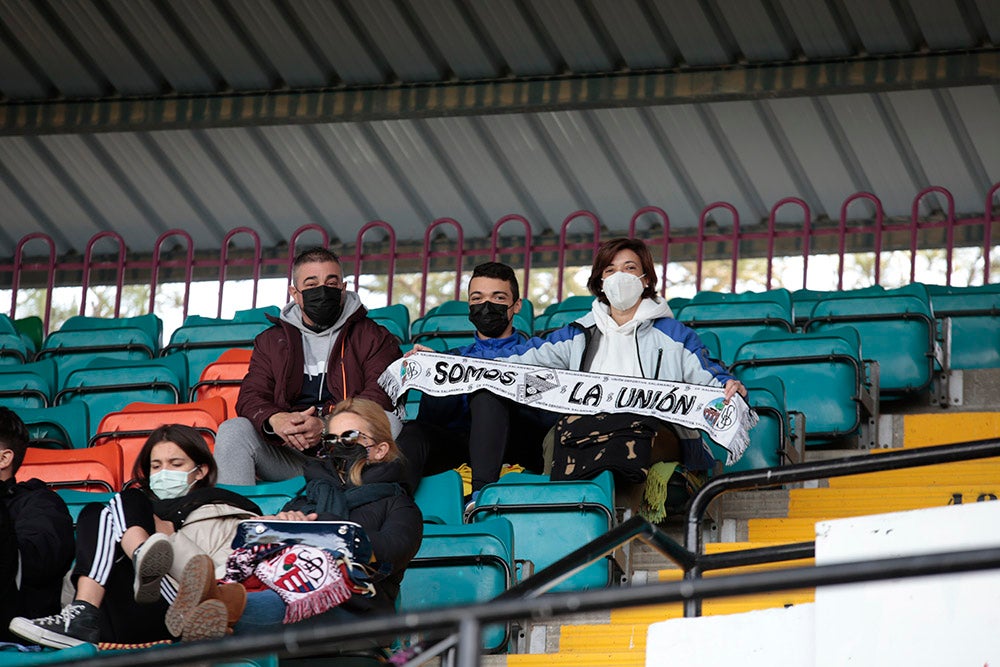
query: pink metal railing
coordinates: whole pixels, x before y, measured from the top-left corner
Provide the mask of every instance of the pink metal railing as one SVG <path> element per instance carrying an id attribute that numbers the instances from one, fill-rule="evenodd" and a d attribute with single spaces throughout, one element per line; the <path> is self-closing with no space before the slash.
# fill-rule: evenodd
<path id="1" fill-rule="evenodd" d="M 989 283 L 993 224 L 1000 221 L 992 209 L 1000 196 L 1000 182 L 987 191 L 983 216 L 957 219 L 954 200 L 948 189 L 934 185 L 919 192 L 912 202 L 910 220 L 888 225 L 881 202 L 873 193 L 858 192 L 844 200 L 836 227 L 814 227 L 808 203 L 797 197 L 782 198 L 771 208 L 765 229 L 741 230 L 738 213 L 730 203 L 713 202 L 701 212 L 696 233 L 677 234 L 666 211 L 653 205 L 638 209 L 629 222 L 628 235 L 636 238 L 640 220 L 654 216 L 662 220 L 662 232 L 641 234 L 648 245 L 659 246 L 662 266 L 661 294 L 665 294 L 667 269 L 673 247 L 695 245 L 696 287 L 701 288 L 706 243 L 727 242 L 731 245 L 731 290 L 735 290 L 741 242 L 762 239 L 767 247 L 767 289 L 772 288 L 775 245 L 778 239 L 799 239 L 802 246 L 803 270 L 802 286 L 807 288 L 808 264 L 815 238 L 837 235 L 838 289 L 842 289 L 848 235 L 873 234 L 874 284 L 880 284 L 884 234 L 894 232 L 909 233 L 910 281 L 916 280 L 916 253 L 921 230 L 944 228 L 948 279 L 950 285 L 956 230 L 967 227 L 982 227 L 984 260 L 983 283 Z M 529 293 L 533 253 L 558 253 L 556 298 L 562 300 L 567 251 L 587 249 L 594 253 L 601 242 L 601 223 L 593 212 L 582 210 L 573 212 L 562 221 L 558 243 L 535 241 L 529 220 L 518 214 L 503 215 L 493 226 L 489 249 L 464 249 L 464 229 L 454 218 L 437 218 L 425 230 L 422 251 L 400 251 L 394 227 L 379 219 L 365 224 L 358 232 L 352 254 L 341 259 L 351 261 L 356 284 L 366 262 L 385 262 L 387 278 L 387 304 L 392 304 L 392 287 L 399 260 L 420 260 L 421 268 L 420 314 L 427 312 L 427 280 L 432 258 L 453 258 L 456 264 L 453 297 L 460 300 L 463 263 L 510 254 L 523 255 L 524 284 L 521 291 Z M 302 226 L 291 235 L 286 257 L 262 259 L 260 236 L 245 226 L 230 231 L 224 238 L 219 258 L 197 260 L 190 235 L 180 230 L 165 231 L 155 242 L 151 259 L 130 261 L 129 270 L 149 270 L 151 275 L 150 311 L 155 309 L 155 295 L 162 269 L 182 267 L 185 281 L 184 316 L 188 313 L 192 277 L 196 268 L 217 270 L 219 285 L 216 315 L 221 316 L 227 268 L 238 266 L 250 267 L 253 276 L 252 307 L 256 307 L 262 265 L 282 267 L 288 277 L 301 235 L 316 232 L 325 247 L 329 247 L 329 233 L 317 224 Z M 16 317 L 18 295 L 28 273 L 46 271 L 45 314 L 41 313 L 46 333 L 49 331 L 55 272 L 82 272 L 80 313 L 85 314 L 87 294 L 94 270 L 114 269 L 116 287 L 115 314 L 120 316 L 122 291 L 126 266 L 126 248 L 121 235 L 106 230 L 89 239 L 83 261 L 57 260 L 54 240 L 44 233 L 32 233 L 18 241 L 12 263 L 0 265 L 0 273 L 12 274 L 10 318 Z M 948 205 L 945 220 L 919 220 L 920 202 L 932 192 L 943 197 Z M 731 230 L 712 234 L 705 233 L 708 215 L 719 207 L 729 211 L 733 221 Z M 779 209 L 790 204 L 802 209 L 802 222 L 793 228 L 779 229 L 776 220 Z M 253 244 L 253 257 L 230 260 L 230 245 L 235 236 L 248 233 Z M 432 250 L 432 234 L 439 225 L 451 225 L 457 234 L 447 250 Z M 874 207 L 873 219 L 848 223 L 848 208 L 858 200 L 866 200 Z M 388 237 L 388 249 L 364 253 L 365 235 L 380 227 Z M 591 222 L 591 239 L 578 242 L 570 241 L 569 226 L 582 218 Z M 163 259 L 163 244 L 177 236 L 187 244 L 183 259 Z M 504 247 L 500 229 L 510 222 L 520 223 L 525 233 L 512 246 Z M 119 244 L 115 260 L 95 259 L 94 246 L 105 238 Z M 48 244 L 47 260 L 27 261 L 25 247 L 36 240 Z"/>
<path id="2" fill-rule="evenodd" d="M 86 314 L 87 294 L 89 288 L 90 274 L 93 269 L 115 268 L 117 272 L 114 317 L 119 317 L 124 280 L 126 257 L 126 247 L 123 237 L 116 232 L 108 231 L 103 231 L 94 235 L 88 243 L 85 250 L 79 313 L 82 316 Z M 93 257 L 93 249 L 97 242 L 105 238 L 110 238 L 118 243 L 118 255 L 116 262 L 96 262 Z"/>

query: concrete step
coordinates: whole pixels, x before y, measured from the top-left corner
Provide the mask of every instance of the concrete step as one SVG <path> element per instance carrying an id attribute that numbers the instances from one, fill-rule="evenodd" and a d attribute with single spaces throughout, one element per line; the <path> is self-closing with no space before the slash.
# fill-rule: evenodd
<path id="1" fill-rule="evenodd" d="M 953 411 L 902 415 L 902 433 L 898 443 L 907 448 L 922 447 L 1000 437 L 1000 412 L 992 411 Z M 993 395 L 991 407 L 996 407 L 998 394 Z"/>
<path id="2" fill-rule="evenodd" d="M 788 518 L 811 517 L 818 519 L 830 519 L 902 511 L 1000 498 L 1000 477 L 994 477 L 992 481 L 978 484 L 944 486 L 861 488 L 792 489 L 790 495 Z"/>
<path id="3" fill-rule="evenodd" d="M 938 464 L 931 466 L 876 472 L 829 479 L 828 486 L 832 488 L 880 488 L 903 487 L 929 487 L 972 484 L 983 484 L 1000 479 L 1000 457 L 980 460 Z"/>

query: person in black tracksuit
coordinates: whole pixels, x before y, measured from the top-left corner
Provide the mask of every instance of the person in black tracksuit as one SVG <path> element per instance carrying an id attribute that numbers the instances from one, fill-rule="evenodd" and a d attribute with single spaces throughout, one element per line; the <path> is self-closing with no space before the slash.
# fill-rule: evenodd
<path id="1" fill-rule="evenodd" d="M 30 436 L 22 420 L 11 409 L 0 407 L 0 641 L 18 641 L 16 637 L 8 632 L 8 625 L 12 618 L 23 615 L 38 616 L 55 613 L 59 610 L 62 579 L 72 563 L 74 548 L 73 522 L 64 500 L 37 478 L 18 483 L 14 478 L 23 460 Z"/>

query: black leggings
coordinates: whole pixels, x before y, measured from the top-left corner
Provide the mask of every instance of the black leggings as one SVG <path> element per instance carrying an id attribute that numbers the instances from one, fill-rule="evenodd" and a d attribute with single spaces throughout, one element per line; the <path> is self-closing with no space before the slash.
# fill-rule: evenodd
<path id="1" fill-rule="evenodd" d="M 129 527 L 139 526 L 151 535 L 156 531 L 152 505 L 148 497 L 139 489 L 128 489 L 114 496 L 108 504 L 90 503 L 81 510 L 77 523 L 76 561 L 72 574 L 74 585 L 80 576 L 87 576 L 104 587 L 105 593 L 101 606 L 101 641 L 128 643 L 146 642 L 172 638 L 164 625 L 164 616 L 175 591 L 166 579 L 161 587 L 163 594 L 154 604 L 137 604 L 134 599 L 134 571 L 132 560 L 124 554 L 120 544 L 122 536 Z"/>

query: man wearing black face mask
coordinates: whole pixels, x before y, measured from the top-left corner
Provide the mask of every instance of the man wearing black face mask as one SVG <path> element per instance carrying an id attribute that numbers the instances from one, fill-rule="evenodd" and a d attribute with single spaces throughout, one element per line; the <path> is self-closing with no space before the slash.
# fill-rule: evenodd
<path id="1" fill-rule="evenodd" d="M 257 336 L 247 375 L 243 381 L 236 407 L 238 417 L 223 423 L 216 438 L 215 456 L 219 465 L 219 484 L 252 485 L 256 480 L 277 481 L 300 475 L 321 439 L 323 431 L 322 409 L 352 396 L 373 400 L 385 409 L 396 434 L 402 426 L 388 397 L 376 381 L 383 370 L 401 355 L 396 337 L 370 319 L 356 292 L 344 290 L 342 268 L 336 255 L 320 246 L 300 252 L 293 262 L 289 301 L 272 327 Z"/>
<path id="2" fill-rule="evenodd" d="M 411 482 L 416 486 L 422 476 L 435 474 L 468 462 L 472 469 L 472 492 L 473 498 L 484 485 L 497 480 L 503 463 L 517 463 L 532 471 L 542 472 L 542 440 L 559 415 L 526 407 L 482 390 L 467 396 L 422 397 L 418 417 L 404 426 L 396 441 L 410 465 Z M 476 340 L 470 345 L 450 350 L 454 354 L 487 358 L 509 356 L 507 348 L 523 342 L 530 332 L 517 332 L 513 325 L 513 316 L 521 310 L 518 282 L 512 267 L 496 262 L 486 262 L 475 267 L 469 286 L 469 318 L 476 329 Z"/>

